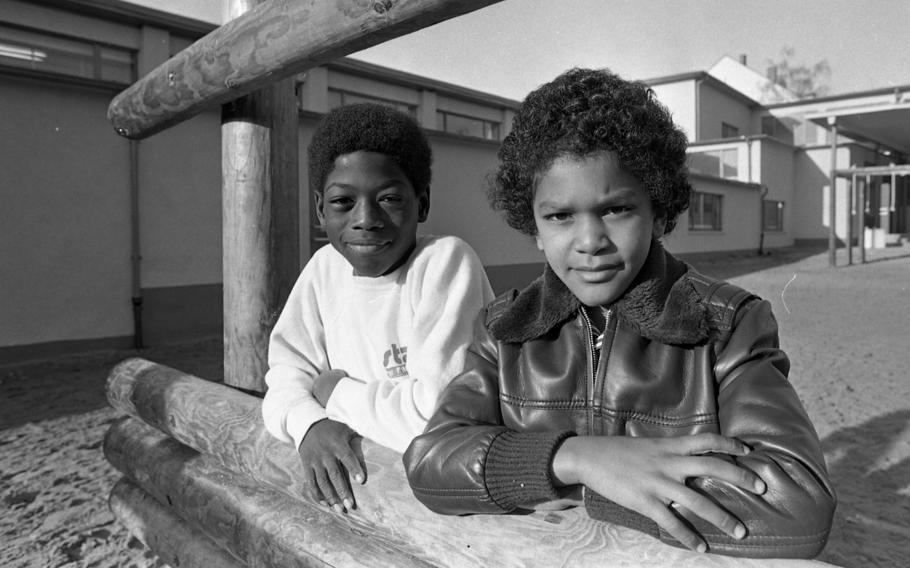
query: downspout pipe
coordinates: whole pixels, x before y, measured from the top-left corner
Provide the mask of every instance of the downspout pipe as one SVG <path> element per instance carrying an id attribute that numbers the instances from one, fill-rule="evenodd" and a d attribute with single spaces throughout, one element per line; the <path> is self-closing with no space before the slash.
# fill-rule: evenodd
<path id="1" fill-rule="evenodd" d="M 765 234 L 764 230 L 765 222 L 765 216 L 764 201 L 769 189 L 766 185 L 762 185 L 761 187 L 759 211 L 759 217 L 760 229 L 759 240 L 758 255 L 761 256 L 765 254 L 763 247 L 763 243 Z"/>
<path id="2" fill-rule="evenodd" d="M 141 266 L 140 241 L 139 183 L 139 140 L 129 140 L 130 200 L 131 232 L 131 294 L 133 317 L 133 348 L 138 349 L 144 348 L 142 317 Z"/>

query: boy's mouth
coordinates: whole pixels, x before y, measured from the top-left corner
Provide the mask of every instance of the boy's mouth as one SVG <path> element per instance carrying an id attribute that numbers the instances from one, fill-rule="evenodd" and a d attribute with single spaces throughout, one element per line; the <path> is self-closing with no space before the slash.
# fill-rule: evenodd
<path id="1" fill-rule="evenodd" d="M 574 270 L 579 276 L 581 280 L 590 283 L 604 282 L 610 280 L 616 273 L 620 271 L 622 267 L 622 263 L 615 263 L 613 264 L 604 264 L 592 266 L 583 266 L 575 267 Z"/>
<path id="2" fill-rule="evenodd" d="M 372 240 L 358 240 L 356 241 L 350 241 L 346 243 L 348 248 L 360 254 L 367 254 L 374 253 L 383 249 L 390 245 L 390 241 Z"/>

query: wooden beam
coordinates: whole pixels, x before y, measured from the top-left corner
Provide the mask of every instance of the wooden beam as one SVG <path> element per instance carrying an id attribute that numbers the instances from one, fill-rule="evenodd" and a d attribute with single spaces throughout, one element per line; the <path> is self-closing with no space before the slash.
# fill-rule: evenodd
<path id="1" fill-rule="evenodd" d="M 324 528 L 322 515 L 313 529 L 320 539 L 346 535 L 355 530 L 368 535 L 380 543 L 408 543 L 403 551 L 432 565 L 442 567 L 471 566 L 534 567 L 638 565 L 647 557 L 649 566 L 695 568 L 710 563 L 718 568 L 767 568 L 780 565 L 778 561 L 703 555 L 669 546 L 637 531 L 593 520 L 580 508 L 515 515 L 440 516 L 428 510 L 414 498 L 406 480 L 400 454 L 364 440 L 362 446 L 368 477 L 366 485 L 354 487 L 357 508 L 346 515 L 336 515 L 341 524 L 330 530 Z M 302 467 L 293 446 L 273 439 L 265 430 L 261 418 L 261 400 L 217 383 L 209 382 L 142 359 L 130 359 L 114 368 L 108 380 L 108 398 L 116 409 L 142 420 L 199 452 L 228 471 L 245 476 L 286 495 L 285 500 L 330 515 L 329 511 L 302 502 Z M 161 438 L 116 462 L 126 464 L 145 460 L 134 475 L 154 475 L 163 460 L 152 457 L 155 444 L 166 444 Z M 787 559 L 787 567 L 819 567 L 819 563 Z M 278 515 L 273 518 L 273 523 L 292 522 L 295 517 Z M 245 489 L 223 493 L 228 495 L 244 493 Z"/>
<path id="2" fill-rule="evenodd" d="M 110 463 L 157 502 L 165 505 L 189 526 L 200 532 L 218 547 L 228 551 L 248 566 L 271 566 L 291 568 L 327 568 L 331 566 L 346 566 L 366 568 L 431 567 L 407 551 L 414 546 L 387 531 L 379 531 L 355 517 L 338 515 L 326 508 L 286 496 L 247 477 L 221 467 L 212 457 L 196 452 L 137 419 L 125 418 L 113 423 L 105 438 L 104 451 Z"/>
<path id="3" fill-rule="evenodd" d="M 181 122 L 204 110 L 230 101 L 280 79 L 289 77 L 326 62 L 495 3 L 502 0 L 350 0 L 342 2 L 327 2 L 316 0 L 268 0 L 246 13 L 226 23 L 176 55 L 115 97 L 108 108 L 108 118 L 120 135 L 130 138 L 143 138 Z"/>
<path id="4" fill-rule="evenodd" d="M 265 430 L 261 416 L 261 400 L 221 384 L 205 380 L 141 359 L 129 359 L 116 366 L 109 375 L 107 393 L 111 405 L 119 411 L 144 421 L 189 447 L 216 458 L 226 468 L 253 478 L 295 498 L 304 498 L 303 470 L 293 445 L 280 442 Z"/>
<path id="5" fill-rule="evenodd" d="M 170 566 L 178 566 L 182 568 L 208 568 L 214 566 L 229 568 L 246 568 L 246 565 L 225 550 L 217 546 L 203 533 L 187 523 L 170 509 L 158 502 L 150 495 L 125 478 L 121 478 L 112 491 L 109 498 L 109 505 L 116 518 L 137 538 Z"/>

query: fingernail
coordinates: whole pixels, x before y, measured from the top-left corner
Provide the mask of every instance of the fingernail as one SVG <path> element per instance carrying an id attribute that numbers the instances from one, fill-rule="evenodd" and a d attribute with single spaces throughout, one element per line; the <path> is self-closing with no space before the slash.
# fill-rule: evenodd
<path id="1" fill-rule="evenodd" d="M 737 525 L 734 530 L 734 537 L 738 539 L 741 539 L 745 537 L 746 533 L 746 528 L 742 525 Z"/>
<path id="2" fill-rule="evenodd" d="M 335 504 L 333 507 L 336 513 L 342 514 L 345 512 L 343 508 L 340 504 Z"/>
<path id="3" fill-rule="evenodd" d="M 755 482 L 754 488 L 755 486 L 756 493 L 760 494 L 764 494 L 767 489 L 767 488 L 766 484 L 760 479 Z"/>
<path id="4" fill-rule="evenodd" d="M 743 448 L 744 448 L 743 455 L 747 455 L 751 453 L 751 451 L 752 451 L 750 447 L 744 445 Z"/>
<path id="5" fill-rule="evenodd" d="M 346 509 L 352 509 L 353 507 L 353 502 L 349 499 L 344 499 L 343 504 Z"/>
<path id="6" fill-rule="evenodd" d="M 355 481 L 356 481 L 361 484 L 363 484 L 365 480 L 364 481 L 364 476 L 361 474 L 357 474 L 355 477 Z"/>
<path id="7" fill-rule="evenodd" d="M 701 543 L 696 547 L 697 552 L 701 553 L 705 553 L 707 551 L 707 547 L 705 543 Z"/>

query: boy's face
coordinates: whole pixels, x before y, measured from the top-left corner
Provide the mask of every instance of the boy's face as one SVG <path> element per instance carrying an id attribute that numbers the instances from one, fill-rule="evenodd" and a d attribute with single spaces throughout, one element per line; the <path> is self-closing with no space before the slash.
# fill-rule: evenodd
<path id="1" fill-rule="evenodd" d="M 625 292 L 642 267 L 648 254 L 653 237 L 663 235 L 664 219 L 655 216 L 648 193 L 639 181 L 622 167 L 613 152 L 601 152 L 585 157 L 567 156 L 559 158 L 538 178 L 533 202 L 538 248 L 543 251 L 550 266 L 576 297 L 586 306 L 599 306 L 611 304 Z"/>
<path id="2" fill-rule="evenodd" d="M 415 246 L 417 225 L 426 220 L 429 206 L 429 196 L 425 193 L 418 197 L 406 175 L 390 156 L 380 153 L 359 151 L 338 156 L 331 171 L 326 179 L 322 194 L 315 193 L 317 218 L 323 226 L 331 244 L 352 266 L 356 275 L 374 277 L 385 274 L 401 265 Z"/>

